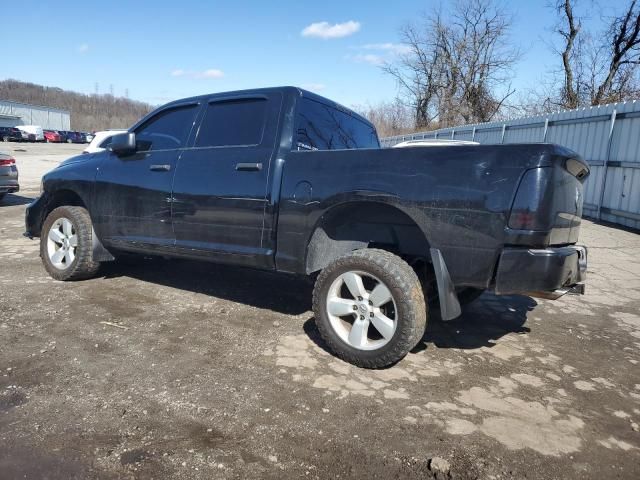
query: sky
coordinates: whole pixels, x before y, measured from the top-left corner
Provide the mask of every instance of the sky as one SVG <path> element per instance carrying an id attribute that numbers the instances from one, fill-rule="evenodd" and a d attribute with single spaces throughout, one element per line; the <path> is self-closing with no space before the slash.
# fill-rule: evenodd
<path id="1" fill-rule="evenodd" d="M 349 106 L 372 104 L 393 99 L 398 91 L 395 81 L 381 70 L 380 63 L 393 60 L 402 49 L 399 32 L 401 26 L 440 6 L 447 11 L 450 1 L 408 0 L 324 0 L 320 2 L 304 0 L 221 1 L 175 0 L 90 2 L 20 1 L 20 15 L 8 28 L 16 32 L 21 55 L 3 55 L 0 79 L 10 78 L 87 93 L 112 93 L 157 105 L 188 96 L 249 88 L 283 85 L 301 86 Z M 522 51 L 522 59 L 513 67 L 517 75 L 512 84 L 520 92 L 535 88 L 557 65 L 557 58 L 551 54 L 548 44 L 556 15 L 546 7 L 547 0 L 513 0 L 504 4 L 513 16 L 512 42 Z"/>

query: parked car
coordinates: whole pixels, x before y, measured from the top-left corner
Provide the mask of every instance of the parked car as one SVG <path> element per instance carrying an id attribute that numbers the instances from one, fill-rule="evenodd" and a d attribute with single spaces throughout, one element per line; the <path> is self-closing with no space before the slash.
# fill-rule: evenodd
<path id="1" fill-rule="evenodd" d="M 74 131 L 71 131 L 67 132 L 67 142 L 70 143 L 76 143 L 80 144 L 85 142 L 84 138 L 80 132 Z"/>
<path id="2" fill-rule="evenodd" d="M 36 142 L 36 135 L 23 130 L 20 130 L 22 137 L 22 141 L 25 142 L 29 142 L 33 143 Z"/>
<path id="3" fill-rule="evenodd" d="M 468 141 L 449 139 L 420 139 L 418 140 L 411 140 L 402 142 L 395 145 L 391 148 L 423 147 L 449 146 L 472 145 L 480 145 L 479 142 L 472 141 Z"/>
<path id="4" fill-rule="evenodd" d="M 87 154 L 92 153 L 96 153 L 100 152 L 105 151 L 110 144 L 114 135 L 121 133 L 126 132 L 126 130 L 119 129 L 117 130 L 109 130 L 96 132 L 90 144 L 81 152 Z"/>
<path id="5" fill-rule="evenodd" d="M 295 274 L 315 279 L 313 306 L 316 324 L 327 346 L 339 357 L 360 367 L 377 368 L 389 366 L 403 358 L 423 338 L 428 314 L 424 298 L 438 297 L 443 320 L 455 318 L 471 294 L 489 289 L 498 294 L 522 294 L 555 299 L 568 292 L 583 293 L 588 251 L 577 243 L 583 204 L 583 185 L 590 167 L 574 152 L 552 144 L 519 144 L 381 149 L 374 126 L 361 116 L 325 98 L 300 89 L 284 87 L 215 94 L 179 100 L 156 109 L 126 132 L 113 136 L 107 151 L 72 157 L 43 177 L 43 192 L 26 210 L 26 236 L 40 238 L 40 250 L 45 269 L 56 280 L 77 280 L 95 275 L 101 262 L 113 260 L 122 252 L 190 258 Z"/>
<path id="6" fill-rule="evenodd" d="M 84 143 L 84 140 L 82 136 L 79 132 L 73 131 L 60 131 L 61 134 L 66 138 L 66 142 L 69 143 Z"/>
<path id="7" fill-rule="evenodd" d="M 31 125 L 20 125 L 16 127 L 26 134 L 26 140 L 30 141 L 41 142 L 45 142 L 44 132 L 41 126 Z M 22 138 L 25 138 L 24 134 Z"/>
<path id="8" fill-rule="evenodd" d="M 0 152 L 0 202 L 7 193 L 14 193 L 19 191 L 18 172 L 15 160 L 12 156 L 6 153 Z"/>
<path id="9" fill-rule="evenodd" d="M 65 137 L 64 137 L 58 132 L 54 130 L 44 130 L 44 134 L 45 140 L 48 143 L 60 143 L 64 141 Z"/>
<path id="10" fill-rule="evenodd" d="M 4 143 L 10 141 L 15 142 L 19 142 L 23 141 L 23 137 L 22 133 L 18 128 L 14 127 L 0 127 L 0 137 Z"/>

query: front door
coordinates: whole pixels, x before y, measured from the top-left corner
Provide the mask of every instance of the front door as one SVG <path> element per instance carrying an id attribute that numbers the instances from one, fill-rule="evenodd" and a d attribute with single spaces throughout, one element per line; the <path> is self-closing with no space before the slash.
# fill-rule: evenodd
<path id="1" fill-rule="evenodd" d="M 268 194 L 268 181 L 270 166 L 275 149 L 277 125 L 282 98 L 281 93 L 267 95 L 231 97 L 211 100 L 205 107 L 203 118 L 192 148 L 185 150 L 179 160 L 173 184 L 172 217 L 176 239 L 176 249 L 211 257 L 218 261 L 267 266 L 272 263 L 273 250 L 268 239 L 263 238 L 263 224 Z"/>
<path id="2" fill-rule="evenodd" d="M 175 241 L 171 220 L 172 184 L 178 159 L 189 138 L 198 109 L 197 104 L 188 104 L 163 110 L 135 129 L 137 150 L 134 155 L 118 156 L 108 151 L 101 154 L 106 156 L 97 173 L 95 188 L 95 222 L 99 235 L 106 244 L 126 248 L 172 247 Z"/>

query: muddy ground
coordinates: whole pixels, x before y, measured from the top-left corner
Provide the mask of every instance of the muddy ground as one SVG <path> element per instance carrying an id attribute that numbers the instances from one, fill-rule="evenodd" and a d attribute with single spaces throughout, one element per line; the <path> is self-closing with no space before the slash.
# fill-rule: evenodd
<path id="1" fill-rule="evenodd" d="M 319 339 L 310 308 L 311 286 L 297 278 L 191 262 L 139 259 L 107 264 L 97 279 L 73 283 L 56 282 L 47 276 L 38 257 L 38 243 L 22 237 L 25 205 L 38 194 L 39 175 L 79 147 L 36 145 L 14 153 L 23 176 L 23 192 L 6 197 L 0 209 L 0 479 L 222 478 L 433 478 L 442 458 L 450 465 L 450 478 L 640 479 L 640 235 L 586 221 L 581 239 L 591 249 L 587 295 L 550 301 L 485 294 L 454 321 L 444 323 L 433 314 L 422 344 L 396 367 L 379 371 L 360 370 L 334 358 Z"/>

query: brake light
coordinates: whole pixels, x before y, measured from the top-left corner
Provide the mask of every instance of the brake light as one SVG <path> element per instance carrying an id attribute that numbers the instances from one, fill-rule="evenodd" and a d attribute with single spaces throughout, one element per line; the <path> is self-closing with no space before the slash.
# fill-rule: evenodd
<path id="1" fill-rule="evenodd" d="M 8 166 L 15 165 L 15 159 L 11 158 L 7 159 L 0 159 L 0 166 Z"/>
<path id="2" fill-rule="evenodd" d="M 549 227 L 548 222 L 549 215 L 545 208 L 545 198 L 550 192 L 549 186 L 550 182 L 551 168 L 545 167 L 528 170 L 523 177 L 518 188 L 511 211 L 508 224 L 509 228 L 523 230 L 534 230 L 541 231 L 545 230 Z"/>

